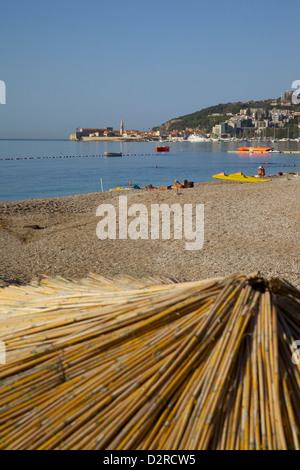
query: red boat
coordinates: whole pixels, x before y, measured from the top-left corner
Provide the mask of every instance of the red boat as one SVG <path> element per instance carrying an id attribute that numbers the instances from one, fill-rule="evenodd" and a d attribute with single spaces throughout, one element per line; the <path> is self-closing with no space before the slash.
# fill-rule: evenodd
<path id="1" fill-rule="evenodd" d="M 156 152 L 169 152 L 170 148 L 169 146 L 160 146 L 155 148 Z"/>

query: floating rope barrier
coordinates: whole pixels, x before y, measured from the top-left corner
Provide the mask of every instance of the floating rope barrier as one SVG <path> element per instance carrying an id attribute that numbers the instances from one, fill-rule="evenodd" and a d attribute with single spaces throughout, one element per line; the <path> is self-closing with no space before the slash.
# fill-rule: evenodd
<path id="1" fill-rule="evenodd" d="M 74 155 L 68 156 L 70 155 L 51 156 L 47 156 L 23 157 L 4 157 L 0 158 L 0 161 L 4 161 L 25 160 L 46 159 L 54 159 L 75 158 L 92 158 L 101 157 L 105 157 L 107 156 L 103 154 L 100 154 L 96 155 Z M 132 154 L 126 153 L 122 155 L 123 157 L 128 156 L 157 156 L 157 154 Z"/>

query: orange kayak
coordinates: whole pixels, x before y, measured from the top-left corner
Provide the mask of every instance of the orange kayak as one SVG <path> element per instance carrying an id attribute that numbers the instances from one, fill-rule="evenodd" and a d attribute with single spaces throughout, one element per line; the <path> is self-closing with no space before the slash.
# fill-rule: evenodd
<path id="1" fill-rule="evenodd" d="M 272 148 L 264 147 L 242 147 L 237 149 L 240 152 L 244 152 L 251 153 L 253 152 L 264 153 L 268 152 L 273 149 Z"/>

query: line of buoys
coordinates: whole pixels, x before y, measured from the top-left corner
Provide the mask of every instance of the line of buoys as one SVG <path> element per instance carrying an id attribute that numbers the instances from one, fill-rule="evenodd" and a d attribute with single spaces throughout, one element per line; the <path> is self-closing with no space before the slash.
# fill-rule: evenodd
<path id="1" fill-rule="evenodd" d="M 1 158 L 0 156 L 0 161 L 5 161 L 24 160 L 45 159 L 49 159 L 74 158 L 87 158 L 104 157 L 105 155 L 100 154 L 98 155 L 79 155 L 73 156 L 62 155 L 56 156 L 47 156 L 27 157 L 11 157 Z M 158 156 L 155 154 L 131 154 L 127 153 L 123 155 L 126 156 Z"/>

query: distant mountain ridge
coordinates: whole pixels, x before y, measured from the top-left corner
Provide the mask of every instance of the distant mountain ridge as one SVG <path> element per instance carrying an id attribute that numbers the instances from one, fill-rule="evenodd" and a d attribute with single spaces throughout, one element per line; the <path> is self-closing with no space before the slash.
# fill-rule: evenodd
<path id="1" fill-rule="evenodd" d="M 280 98 L 276 99 L 269 99 L 258 101 L 236 102 L 231 102 L 224 104 L 220 104 L 204 108 L 196 112 L 175 118 L 168 121 L 160 126 L 153 128 L 153 130 L 169 131 L 176 130 L 181 131 L 186 129 L 190 129 L 196 131 L 211 132 L 212 127 L 216 124 L 223 122 L 229 119 L 230 115 L 224 113 L 230 113 L 235 114 L 239 113 L 240 109 L 263 108 L 269 110 L 278 106 L 285 108 L 281 105 Z M 299 109 L 299 106 L 294 105 L 290 105 L 289 109 Z"/>

